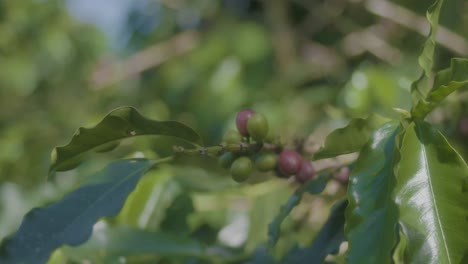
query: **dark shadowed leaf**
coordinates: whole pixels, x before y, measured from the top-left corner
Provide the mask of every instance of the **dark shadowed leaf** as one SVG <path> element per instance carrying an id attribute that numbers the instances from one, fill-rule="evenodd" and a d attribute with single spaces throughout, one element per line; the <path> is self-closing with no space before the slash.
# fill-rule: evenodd
<path id="1" fill-rule="evenodd" d="M 216 245 L 207 246 L 198 240 L 185 235 L 175 234 L 171 232 L 161 231 L 154 232 L 126 227 L 103 227 L 94 231 L 92 236 L 88 242 L 78 247 L 70 247 L 66 246 L 61 249 L 68 258 L 81 263 L 85 260 L 95 263 L 118 263 L 125 259 L 135 260 L 134 262 L 127 261 L 131 263 L 143 263 L 138 261 L 139 258 L 145 263 L 156 263 L 158 259 L 165 257 L 181 261 L 183 260 L 194 259 L 205 261 L 208 263 L 228 263 L 243 256 L 238 251 Z"/>
<path id="2" fill-rule="evenodd" d="M 393 167 L 397 157 L 395 139 L 399 130 L 399 122 L 390 122 L 375 131 L 370 140 L 363 148 L 351 174 L 348 189 L 348 197 L 349 203 L 346 213 L 346 234 L 349 245 L 347 256 L 349 263 L 371 264 L 376 263 L 390 263 L 393 249 L 396 241 L 397 210 L 391 195 L 395 185 Z"/>
<path id="3" fill-rule="evenodd" d="M 328 135 L 326 138 L 324 146 L 314 155 L 314 159 L 321 159 L 333 157 L 354 152 L 359 151 L 368 140 L 372 132 L 381 125 L 386 122 L 386 119 L 377 115 L 372 115 L 366 119 L 359 118 L 351 120 L 349 124 L 345 127 L 337 129 Z"/>
<path id="4" fill-rule="evenodd" d="M 55 148 L 52 152 L 52 163 L 50 167 L 50 172 L 71 170 L 80 164 L 86 153 L 92 150 L 99 152 L 109 151 L 115 148 L 118 144 L 118 140 L 144 135 L 151 135 L 170 136 L 182 139 L 191 143 L 200 143 L 200 136 L 191 128 L 181 123 L 174 121 L 157 121 L 148 119 L 142 116 L 135 108 L 129 107 L 124 107 L 113 110 L 103 120 L 94 127 L 90 128 L 79 128 L 68 145 Z"/>
<path id="5" fill-rule="evenodd" d="M 95 231 L 88 242 L 78 247 L 65 247 L 62 249 L 67 256 L 73 260 L 78 261 L 88 260 L 94 263 L 118 263 L 119 257 L 157 256 L 158 257 L 176 257 L 180 259 L 187 257 L 203 257 L 208 255 L 203 245 L 196 240 L 188 237 L 166 232 L 150 232 L 143 230 L 133 229 L 126 227 L 103 228 Z"/>
<path id="6" fill-rule="evenodd" d="M 413 105 L 416 105 L 420 100 L 425 98 L 430 90 L 427 80 L 431 75 L 434 64 L 434 54 L 436 43 L 436 36 L 438 27 L 440 11 L 444 0 L 436 0 L 428 9 L 426 13 L 426 17 L 430 24 L 430 31 L 423 48 L 423 50 L 418 58 L 418 62 L 423 71 L 422 75 L 412 84 L 411 89 L 412 97 L 413 101 Z"/>
<path id="7" fill-rule="evenodd" d="M 440 104 L 440 102 L 453 92 L 459 89 L 468 87 L 468 59 L 454 58 L 456 59 L 452 59 L 450 68 L 438 72 L 435 78 L 434 85 L 432 90 L 425 99 L 421 99 L 418 103 L 412 110 L 412 116 L 419 119 L 424 119 L 428 113 L 429 113 Z"/>
<path id="8" fill-rule="evenodd" d="M 331 211 L 330 215 L 318 234 L 311 245 L 304 248 L 295 247 L 290 253 L 285 256 L 281 263 L 288 264 L 317 263 L 323 263 L 327 255 L 337 253 L 341 244 L 345 239 L 344 231 L 345 217 L 345 210 L 348 204 L 346 200 L 337 202 L 334 206 Z"/>
<path id="9" fill-rule="evenodd" d="M 316 194 L 321 193 L 324 189 L 328 181 L 329 177 L 328 175 L 322 175 L 314 180 L 308 182 L 297 190 L 295 192 L 288 200 L 286 204 L 282 206 L 279 213 L 271 223 L 268 227 L 269 245 L 271 248 L 275 245 L 279 238 L 280 234 L 280 229 L 281 225 L 284 220 L 291 212 L 295 206 L 299 204 L 304 193 Z"/>
<path id="10" fill-rule="evenodd" d="M 255 250 L 252 256 L 251 262 L 247 262 L 250 264 L 250 263 L 255 264 L 273 264 L 278 263 L 271 254 L 266 247 L 262 246 L 261 246 L 256 249 Z"/>
<path id="11" fill-rule="evenodd" d="M 463 263 L 462 260 L 468 251 L 468 237 L 466 233 L 468 229 L 468 193 L 463 191 L 463 184 L 468 177 L 468 166 L 458 153 L 452 148 L 441 133 L 432 129 L 430 125 L 421 121 L 409 125 L 403 136 L 400 149 L 401 159 L 395 169 L 398 176 L 396 181 L 395 200 L 398 207 L 400 217 L 399 222 L 402 231 L 406 238 L 405 263 Z"/>
<path id="12" fill-rule="evenodd" d="M 143 159 L 132 159 L 113 162 L 93 177 L 93 183 L 83 186 L 67 195 L 62 200 L 47 206 L 31 210 L 24 218 L 22 223 L 17 232 L 3 241 L 0 247 L 0 263 L 7 264 L 16 264 L 45 263 L 53 251 L 60 246 L 65 244 L 74 246 L 84 243 L 91 235 L 93 226 L 98 219 L 105 216 L 114 216 L 120 211 L 127 197 L 132 191 L 140 178 L 155 162 Z"/>

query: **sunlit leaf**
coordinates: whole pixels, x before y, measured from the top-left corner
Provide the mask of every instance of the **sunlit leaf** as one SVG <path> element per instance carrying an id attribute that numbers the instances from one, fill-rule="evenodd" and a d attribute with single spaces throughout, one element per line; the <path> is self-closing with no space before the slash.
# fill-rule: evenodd
<path id="1" fill-rule="evenodd" d="M 412 110 L 412 116 L 416 118 L 422 119 L 435 108 L 440 104 L 440 102 L 453 92 L 459 89 L 468 87 L 468 59 L 454 58 L 456 59 L 452 59 L 450 68 L 438 72 L 435 78 L 434 85 L 432 90 L 425 99 L 421 99 L 418 103 Z"/>
<path id="2" fill-rule="evenodd" d="M 346 154 L 359 151 L 368 140 L 373 130 L 374 130 L 384 123 L 387 120 L 377 115 L 372 115 L 366 119 L 359 118 L 351 120 L 349 124 L 345 127 L 337 129 L 328 135 L 326 138 L 324 146 L 314 155 L 314 159 L 320 159 L 334 157 L 338 155 Z"/>
<path id="3" fill-rule="evenodd" d="M 357 161 L 356 165 L 352 171 L 348 187 L 348 197 L 349 203 L 346 213 L 346 234 L 349 245 L 347 256 L 349 263 L 360 263 L 364 264 L 383 263 L 381 264 L 390 263 L 392 253 L 396 240 L 397 211 L 392 196 L 392 192 L 395 185 L 393 168 L 396 156 L 394 152 L 398 151 L 394 142 L 399 130 L 399 123 L 395 122 L 391 122 L 384 125 L 374 132 L 370 140 L 363 148 Z"/>
<path id="4" fill-rule="evenodd" d="M 268 227 L 269 245 L 271 248 L 276 244 L 279 238 L 280 234 L 280 229 L 281 225 L 284 220 L 291 212 L 295 206 L 299 204 L 304 193 L 316 194 L 321 193 L 324 189 L 329 179 L 328 175 L 322 175 L 316 179 L 308 182 L 297 190 L 295 192 L 288 200 L 286 204 L 282 206 L 279 213 L 271 223 Z"/>
<path id="5" fill-rule="evenodd" d="M 422 75 L 412 85 L 411 90 L 413 101 L 413 105 L 416 105 L 419 100 L 425 98 L 430 89 L 430 88 L 427 84 L 427 80 L 431 75 L 434 64 L 434 54 L 436 43 L 436 36 L 438 28 L 440 11 L 444 0 L 436 0 L 428 9 L 426 13 L 426 17 L 430 24 L 430 31 L 424 45 L 423 50 L 418 58 L 418 62 L 423 71 Z"/>
<path id="6" fill-rule="evenodd" d="M 149 230 L 155 230 L 159 228 L 161 222 L 165 216 L 165 212 L 175 197 L 180 191 L 176 184 L 170 180 L 172 173 L 166 166 L 159 166 L 159 167 L 145 174 L 139 181 L 133 192 L 128 197 L 123 207 L 119 213 L 114 219 L 115 223 L 119 225 L 124 225 L 137 228 Z"/>
<path id="7" fill-rule="evenodd" d="M 458 153 L 452 148 L 442 134 L 432 128 L 429 124 L 420 121 L 409 124 L 403 136 L 400 149 L 401 157 L 399 164 L 395 168 L 397 175 L 395 194 L 395 199 L 400 215 L 399 223 L 406 238 L 405 263 L 461 263 L 468 252 L 468 237 L 465 232 L 468 228 L 468 193 L 463 191 L 463 185 L 468 177 L 468 166 Z"/>
<path id="8" fill-rule="evenodd" d="M 140 178 L 155 162 L 143 159 L 132 159 L 113 162 L 93 177 L 93 183 L 83 186 L 67 195 L 63 199 L 45 207 L 33 209 L 25 216 L 22 223 L 17 232 L 3 241 L 0 247 L 0 264 L 14 264 L 45 263 L 53 251 L 60 246 L 65 244 L 74 246 L 84 243 L 91 234 L 93 225 L 101 217 L 116 215 L 122 207 L 127 197 L 132 191 Z"/>
<path id="9" fill-rule="evenodd" d="M 89 128 L 79 128 L 71 140 L 67 145 L 55 148 L 52 153 L 52 163 L 50 167 L 50 172 L 70 170 L 78 166 L 81 162 L 85 154 L 92 150 L 99 152 L 107 151 L 111 150 L 117 146 L 119 140 L 144 135 L 149 135 L 172 136 L 193 143 L 200 143 L 200 136 L 191 128 L 181 123 L 174 121 L 159 121 L 151 120 L 142 116 L 135 108 L 129 107 L 122 107 L 112 111 L 99 123 L 95 127 Z"/>

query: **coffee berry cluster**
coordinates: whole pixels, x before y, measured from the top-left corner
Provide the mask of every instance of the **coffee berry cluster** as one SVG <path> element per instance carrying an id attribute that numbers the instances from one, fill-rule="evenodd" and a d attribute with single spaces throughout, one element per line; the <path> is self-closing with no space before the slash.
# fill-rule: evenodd
<path id="1" fill-rule="evenodd" d="M 264 115 L 256 112 L 250 109 L 239 111 L 236 118 L 236 124 L 237 130 L 232 129 L 227 131 L 223 137 L 222 144 L 226 150 L 219 157 L 219 163 L 222 167 L 230 170 L 231 177 L 237 182 L 242 182 L 247 180 L 254 170 L 265 172 L 274 171 L 278 177 L 287 177 L 294 176 L 297 182 L 304 183 L 312 178 L 317 174 L 312 164 L 309 160 L 303 158 L 296 150 L 284 148 L 276 142 L 274 137 L 269 128 L 268 122 Z"/>

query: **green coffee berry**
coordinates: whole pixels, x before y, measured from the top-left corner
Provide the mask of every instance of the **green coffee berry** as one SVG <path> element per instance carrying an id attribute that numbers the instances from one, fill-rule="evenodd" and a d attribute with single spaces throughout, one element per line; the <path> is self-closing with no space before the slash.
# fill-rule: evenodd
<path id="1" fill-rule="evenodd" d="M 267 172 L 272 170 L 276 167 L 278 159 L 276 154 L 268 153 L 267 154 L 263 154 L 258 157 L 255 162 L 256 167 L 259 171 L 263 172 Z"/>
<path id="2" fill-rule="evenodd" d="M 238 182 L 242 182 L 248 179 L 253 170 L 253 164 L 251 160 L 247 157 L 240 157 L 233 162 L 230 169 L 231 175 L 234 181 Z"/>
<path id="3" fill-rule="evenodd" d="M 240 134 L 235 130 L 233 129 L 229 129 L 224 135 L 222 141 L 223 142 L 227 144 L 235 144 L 241 142 L 242 138 Z"/>
<path id="4" fill-rule="evenodd" d="M 261 141 L 267 136 L 268 132 L 268 124 L 267 120 L 264 115 L 259 113 L 256 113 L 251 116 L 247 122 L 247 129 L 249 134 L 253 139 L 257 141 Z"/>
<path id="5" fill-rule="evenodd" d="M 230 152 L 226 152 L 218 158 L 218 162 L 221 167 L 227 169 L 229 169 L 234 161 L 235 160 L 235 156 L 234 154 Z"/>

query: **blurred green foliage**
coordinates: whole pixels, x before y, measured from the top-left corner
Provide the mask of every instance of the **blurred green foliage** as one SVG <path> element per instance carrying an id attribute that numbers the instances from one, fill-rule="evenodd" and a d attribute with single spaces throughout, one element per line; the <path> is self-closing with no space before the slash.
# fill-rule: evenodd
<path id="1" fill-rule="evenodd" d="M 396 107 L 409 110 L 411 81 L 418 77 L 416 56 L 420 51 L 424 37 L 416 29 L 400 24 L 398 14 L 392 20 L 374 9 L 384 2 L 406 10 L 413 19 L 424 19 L 424 12 L 431 1 L 417 1 L 273 0 L 135 1 L 128 11 L 125 32 L 129 37 L 123 48 L 117 49 L 95 26 L 78 21 L 70 16 L 62 0 L 24 0 L 20 1 L 0 1 L 0 239 L 15 230 L 20 216 L 29 209 L 59 197 L 76 185 L 78 176 L 103 168 L 105 161 L 114 157 L 163 155 L 170 152 L 173 142 L 165 138 L 127 140 L 113 152 L 104 156 L 97 154 L 80 169 L 58 175 L 56 182 L 45 183 L 53 146 L 64 144 L 79 126 L 92 126 L 112 109 L 124 105 L 135 106 L 146 116 L 161 120 L 178 120 L 191 126 L 201 134 L 207 145 L 217 144 L 226 130 L 234 127 L 235 113 L 246 106 L 267 115 L 273 131 L 278 131 L 284 143 L 303 138 L 312 145 L 320 144 L 328 132 L 347 123 L 350 118 L 367 116 L 373 113 L 395 116 L 397 112 L 387 110 Z M 294 188 L 279 180 L 264 181 L 269 175 L 256 175 L 258 182 L 239 186 L 233 182 L 214 160 L 184 160 L 180 166 L 167 166 L 143 177 L 118 217 L 108 220 L 109 225 L 124 225 L 148 231 L 171 231 L 196 238 L 208 244 L 216 243 L 235 248 L 241 247 L 252 253 L 259 243 L 267 241 L 267 226 Z M 332 183 L 326 195 L 318 197 L 309 196 L 284 223 L 276 255 L 281 256 L 296 241 L 308 244 L 327 217 L 326 212 L 345 191 Z M 453 48 L 454 39 L 442 39 L 438 48 L 435 69 L 448 67 L 450 56 L 468 56 L 468 6 L 464 0 L 447 1 L 443 9 L 441 23 L 463 41 Z M 456 132 L 458 120 L 468 113 L 467 93 L 462 91 L 447 99 L 428 119 L 438 125 L 466 157 L 467 140 Z M 169 42 L 188 32 L 195 33 L 181 42 Z M 67 249 L 54 255 L 58 262 L 67 258 Z"/>

